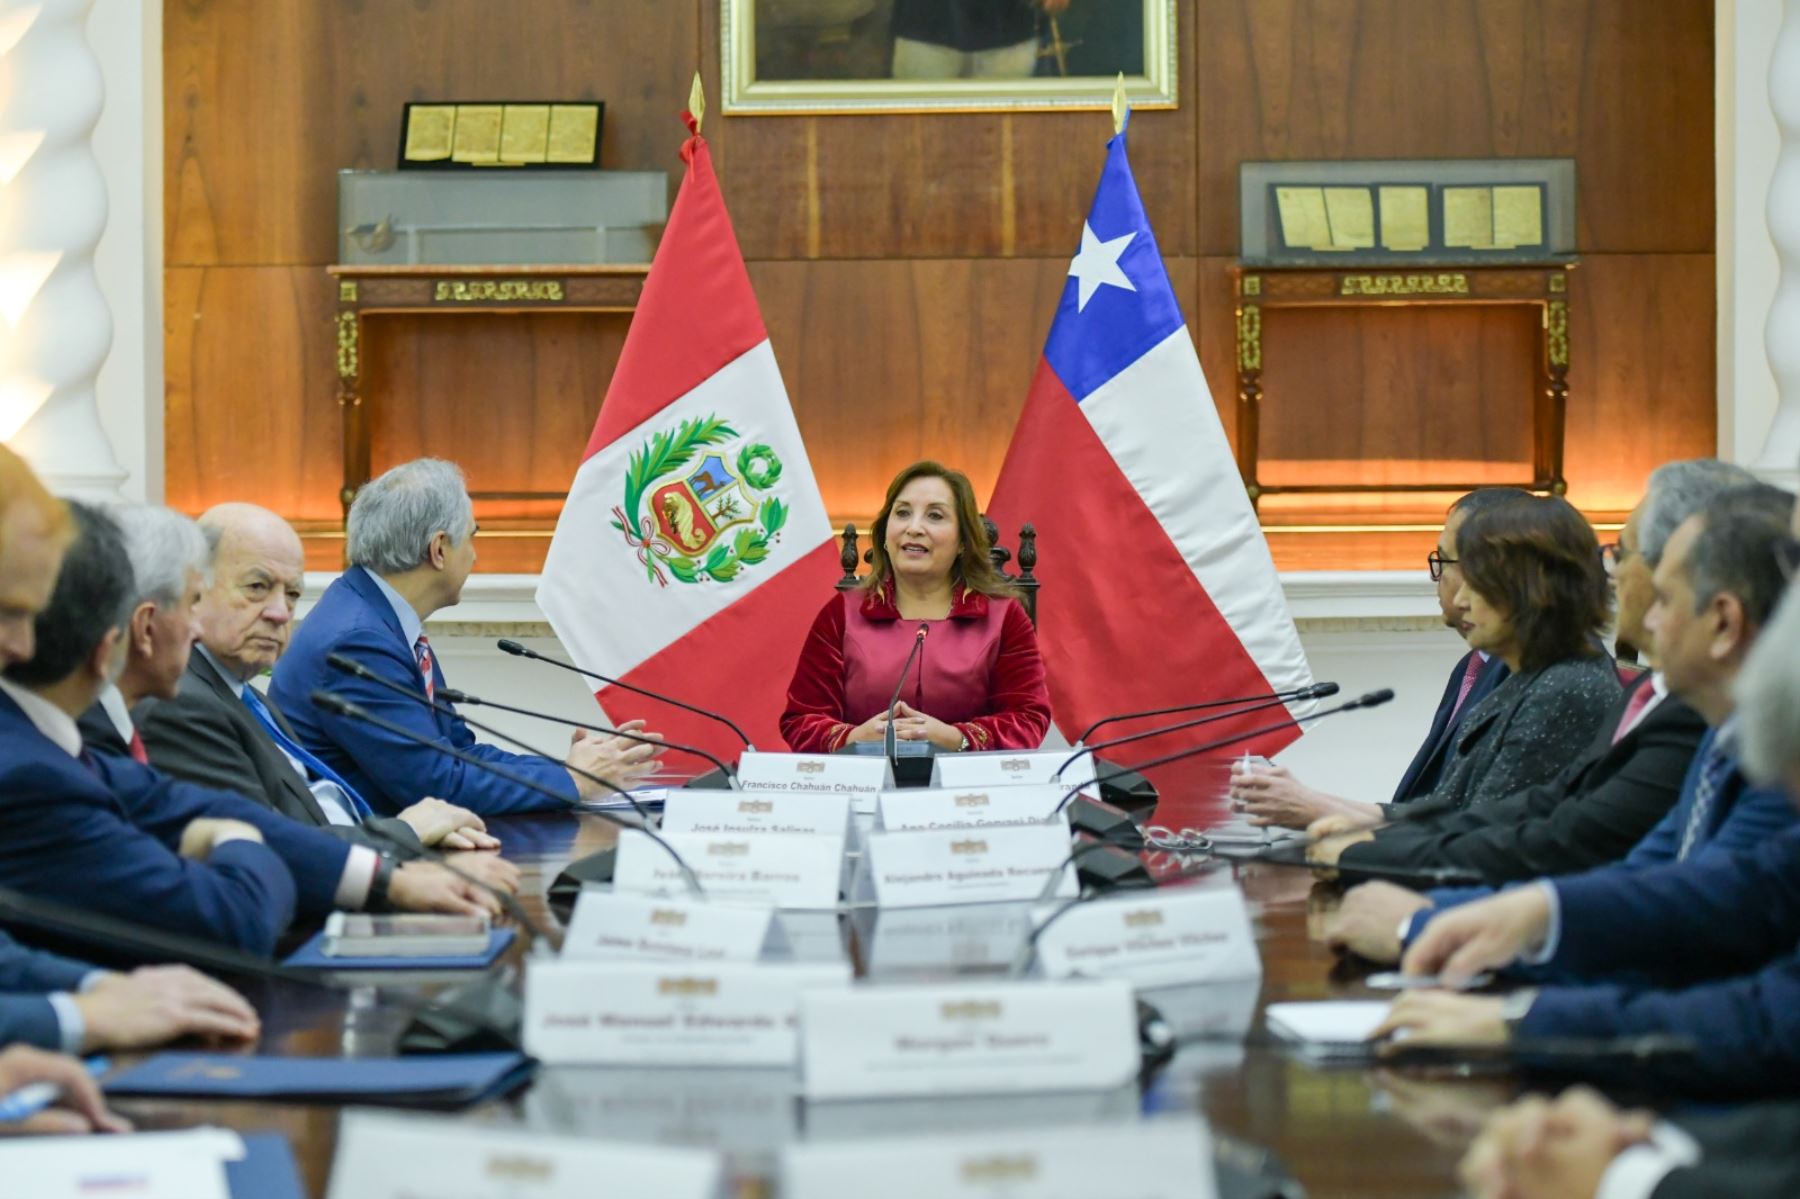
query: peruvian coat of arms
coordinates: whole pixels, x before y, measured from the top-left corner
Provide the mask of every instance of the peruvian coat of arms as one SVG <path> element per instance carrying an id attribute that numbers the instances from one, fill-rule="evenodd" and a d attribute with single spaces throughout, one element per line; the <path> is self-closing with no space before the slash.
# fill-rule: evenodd
<path id="1" fill-rule="evenodd" d="M 744 442 L 726 420 L 711 415 L 682 421 L 676 428 L 656 433 L 629 456 L 622 505 L 613 509 L 613 524 L 636 553 L 649 578 L 666 587 L 669 574 L 682 583 L 731 582 L 743 570 L 765 560 L 790 510 L 772 491 L 781 476 L 782 464 L 769 445 Z"/>

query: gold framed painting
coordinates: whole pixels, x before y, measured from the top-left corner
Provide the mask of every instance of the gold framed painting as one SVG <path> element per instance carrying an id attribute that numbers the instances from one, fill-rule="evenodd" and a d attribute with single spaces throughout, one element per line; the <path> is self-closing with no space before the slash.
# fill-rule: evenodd
<path id="1" fill-rule="evenodd" d="M 1130 104 L 1142 108 L 1175 108 L 1177 100 L 1176 0 L 720 0 L 725 114 L 808 114 L 1109 108 L 1121 73 Z"/>

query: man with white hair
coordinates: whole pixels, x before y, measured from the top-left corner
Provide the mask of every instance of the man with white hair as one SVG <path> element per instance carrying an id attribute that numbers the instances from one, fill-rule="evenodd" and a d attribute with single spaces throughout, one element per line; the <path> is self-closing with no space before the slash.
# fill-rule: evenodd
<path id="1" fill-rule="evenodd" d="M 300 744 L 378 810 L 392 815 L 430 795 L 484 815 L 561 809 L 604 790 L 585 776 L 591 774 L 627 788 L 652 768 L 658 750 L 645 744 L 576 732 L 565 764 L 480 743 L 447 704 L 432 702 L 446 682 L 423 627 L 430 615 L 457 602 L 475 560 L 473 508 L 460 469 L 445 460 L 419 459 L 391 469 L 359 490 L 346 523 L 349 569 L 325 591 L 276 667 L 270 694 L 286 714 Z M 310 696 L 318 689 L 331 691 L 439 746 L 456 750 L 537 784 L 527 787 L 410 739 L 316 706 Z M 331 667 L 331 655 L 342 655 L 392 683 L 416 693 L 417 700 Z M 636 720 L 623 728 L 635 732 L 644 726 Z M 562 800 L 553 799 L 535 788 L 547 788 Z"/>

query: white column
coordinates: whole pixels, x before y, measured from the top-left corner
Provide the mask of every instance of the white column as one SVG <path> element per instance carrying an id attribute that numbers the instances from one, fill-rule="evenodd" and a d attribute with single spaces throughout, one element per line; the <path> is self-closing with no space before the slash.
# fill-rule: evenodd
<path id="1" fill-rule="evenodd" d="M 1800 458 L 1800 0 L 1787 0 L 1784 18 L 1774 48 L 1768 75 L 1769 99 L 1780 134 L 1780 150 L 1769 189 L 1765 215 L 1780 265 L 1780 278 L 1765 328 L 1765 347 L 1776 382 L 1778 401 L 1766 440 L 1752 465 L 1761 473 L 1793 483 Z"/>
<path id="2" fill-rule="evenodd" d="M 90 142 L 105 96 L 100 66 L 85 39 L 85 18 L 93 0 L 0 0 L 0 438 L 31 461 L 53 489 L 90 498 L 118 497 L 125 476 L 101 424 L 95 389 L 97 376 L 112 341 L 112 321 L 96 276 L 93 257 L 108 215 L 105 183 Z"/>

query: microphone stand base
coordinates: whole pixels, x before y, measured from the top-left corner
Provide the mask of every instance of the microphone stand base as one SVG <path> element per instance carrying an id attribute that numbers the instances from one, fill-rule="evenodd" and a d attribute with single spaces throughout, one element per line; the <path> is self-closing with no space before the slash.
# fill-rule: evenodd
<path id="1" fill-rule="evenodd" d="M 1143 833 L 1130 814 L 1105 802 L 1078 796 L 1067 807 L 1070 830 L 1133 851 L 1142 850 L 1147 844 Z"/>
<path id="2" fill-rule="evenodd" d="M 685 783 L 682 789 L 705 790 L 734 790 L 734 774 L 727 769 L 721 769 L 716 767 L 703 774 L 697 776 Z"/>
<path id="3" fill-rule="evenodd" d="M 1152 882 L 1148 869 L 1136 854 L 1126 849 L 1116 846 L 1085 853 L 1076 863 L 1078 882 L 1085 890 L 1104 892 L 1127 886 L 1138 888 L 1150 886 Z"/>

